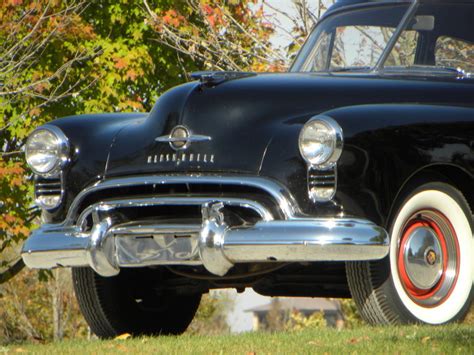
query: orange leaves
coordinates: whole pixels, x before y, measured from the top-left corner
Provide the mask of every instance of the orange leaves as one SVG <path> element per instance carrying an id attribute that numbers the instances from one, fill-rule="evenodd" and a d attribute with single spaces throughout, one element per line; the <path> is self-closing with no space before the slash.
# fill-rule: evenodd
<path id="1" fill-rule="evenodd" d="M 2 189 L 6 188 L 10 190 L 13 190 L 24 185 L 25 185 L 25 170 L 22 166 L 22 163 L 18 162 L 14 162 L 6 163 L 0 159 L 0 197 L 1 195 Z"/>
<path id="2" fill-rule="evenodd" d="M 116 70 L 117 74 L 120 74 L 121 80 L 129 80 L 134 81 L 143 76 L 145 72 L 143 66 L 151 64 L 143 62 L 144 57 L 142 57 L 140 52 L 128 51 L 120 49 L 112 56 L 113 66 Z"/>
<path id="3" fill-rule="evenodd" d="M 14 187 L 18 187 L 23 185 L 23 181 L 22 177 L 21 177 L 15 176 L 17 177 L 13 177 L 10 181 L 11 186 Z"/>
<path id="4" fill-rule="evenodd" d="M 3 218 L 4 222 L 8 224 L 12 224 L 16 222 L 17 220 L 17 218 L 9 214 L 6 214 Z"/>
<path id="5" fill-rule="evenodd" d="M 23 0 L 8 0 L 7 3 L 12 6 L 18 6 L 22 4 L 23 2 Z"/>
<path id="6" fill-rule="evenodd" d="M 207 20 L 212 28 L 216 28 L 217 25 L 223 25 L 224 23 L 224 15 L 222 11 L 219 7 L 214 7 L 214 8 L 207 4 L 202 4 L 201 7 L 202 12 L 204 13 Z"/>
<path id="7" fill-rule="evenodd" d="M 123 77 L 127 80 L 132 80 L 132 81 L 136 80 L 139 75 L 139 74 L 136 69 L 133 68 L 133 65 L 131 68 L 130 61 L 127 57 L 118 57 L 113 59 L 114 63 L 114 68 L 119 70 L 126 69 L 127 69 Z"/>
<path id="8" fill-rule="evenodd" d="M 361 342 L 365 342 L 370 340 L 371 339 L 367 336 L 363 336 L 363 337 L 356 338 L 352 338 L 347 341 L 348 344 L 357 344 Z"/>
<path id="9" fill-rule="evenodd" d="M 284 63 L 280 61 L 266 62 L 268 63 L 260 62 L 256 61 L 250 68 L 250 71 L 257 72 L 273 72 L 275 73 L 280 72 L 284 72 L 286 71 L 286 67 Z"/>
<path id="10" fill-rule="evenodd" d="M 19 162 L 15 163 L 9 164 L 8 165 L 1 161 L 0 162 L 0 178 L 5 178 L 6 176 L 13 175 L 20 175 L 24 174 L 25 171 Z"/>
<path id="11" fill-rule="evenodd" d="M 20 38 L 28 34 L 30 43 L 39 42 L 50 35 L 51 40 L 58 38 L 90 39 L 94 35 L 92 26 L 86 23 L 78 13 L 68 10 L 68 8 L 72 9 L 75 7 L 63 1 L 41 0 L 34 1 L 12 0 L 0 0 L 0 32 L 4 32 L 9 35 L 14 34 Z"/>
<path id="12" fill-rule="evenodd" d="M 164 24 L 172 26 L 176 28 L 185 23 L 185 18 L 176 11 L 173 9 L 169 9 L 171 10 L 167 10 L 161 18 Z"/>
<path id="13" fill-rule="evenodd" d="M 28 222 L 26 222 L 22 209 L 27 200 L 25 192 L 26 185 L 25 176 L 25 170 L 20 162 L 5 162 L 0 157 L 0 197 L 2 201 L 2 205 L 0 216 L 0 246 L 6 237 L 7 242 L 10 237 L 14 240 L 25 237 L 29 234 Z"/>
<path id="14" fill-rule="evenodd" d="M 138 75 L 136 71 L 132 69 L 131 69 L 127 71 L 125 77 L 126 75 L 126 78 L 131 80 L 134 81 L 136 79 Z"/>
<path id="15" fill-rule="evenodd" d="M 32 117 L 36 116 L 36 117 L 40 115 L 41 113 L 41 109 L 38 107 L 36 107 L 32 109 L 29 112 L 29 116 L 34 116 Z"/>
<path id="16" fill-rule="evenodd" d="M 139 99 L 126 99 L 128 100 L 123 100 L 118 106 L 119 109 L 123 111 L 129 111 L 127 110 L 137 111 L 141 111 L 144 109 L 142 104 Z"/>
<path id="17" fill-rule="evenodd" d="M 17 236 L 21 236 L 20 235 L 25 237 L 29 235 L 30 231 L 26 226 L 22 225 L 14 225 L 10 230 L 10 234 Z"/>
<path id="18" fill-rule="evenodd" d="M 27 236 L 29 233 L 29 228 L 26 227 L 22 218 L 15 216 L 11 214 L 6 214 L 4 215 L 0 215 L 0 230 L 14 236 Z"/>
<path id="19" fill-rule="evenodd" d="M 128 66 L 128 62 L 125 58 L 121 57 L 122 58 L 114 58 L 115 64 L 115 68 L 118 69 L 123 69 L 127 67 Z"/>
<path id="20" fill-rule="evenodd" d="M 46 82 L 40 82 L 34 86 L 34 90 L 39 93 L 42 93 L 46 91 L 46 90 L 50 88 L 50 83 Z"/>
<path id="21" fill-rule="evenodd" d="M 87 37 L 88 38 L 93 38 L 94 34 L 95 35 L 93 27 L 90 25 L 85 25 L 82 27 L 82 31 Z"/>

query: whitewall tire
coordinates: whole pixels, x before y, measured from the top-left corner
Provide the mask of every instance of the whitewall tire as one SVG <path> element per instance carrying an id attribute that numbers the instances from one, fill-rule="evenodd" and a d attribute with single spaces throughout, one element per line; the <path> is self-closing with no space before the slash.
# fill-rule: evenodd
<path id="1" fill-rule="evenodd" d="M 468 310 L 473 298 L 474 266 L 474 247 L 472 214 L 468 204 L 461 192 L 448 184 L 440 182 L 434 182 L 421 185 L 410 192 L 399 205 L 390 224 L 391 243 L 389 256 L 381 261 L 347 263 L 347 273 L 349 285 L 354 299 L 363 317 L 372 324 L 388 324 L 420 322 L 430 324 L 442 324 L 462 319 Z"/>

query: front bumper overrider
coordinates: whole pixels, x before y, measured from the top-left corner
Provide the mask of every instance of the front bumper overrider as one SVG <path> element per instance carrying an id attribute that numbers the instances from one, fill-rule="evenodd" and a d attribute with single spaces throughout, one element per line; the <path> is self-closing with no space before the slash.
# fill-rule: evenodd
<path id="1" fill-rule="evenodd" d="M 232 227 L 226 223 L 223 212 L 225 205 L 220 202 L 202 203 L 202 224 L 154 224 L 150 222 L 130 223 L 113 225 L 111 218 L 105 218 L 95 224 L 89 232 L 82 232 L 76 227 L 66 227 L 62 225 L 45 225 L 34 231 L 23 246 L 22 255 L 25 264 L 32 268 L 74 267 L 89 266 L 102 276 L 112 276 L 118 274 L 121 267 L 141 267 L 155 265 L 202 265 L 210 272 L 216 275 L 225 275 L 232 266 L 238 263 L 344 261 L 374 260 L 383 258 L 388 254 L 389 240 L 387 232 L 382 228 L 366 220 L 342 218 L 319 219 L 315 218 L 294 218 L 290 220 L 263 220 L 249 226 Z"/>

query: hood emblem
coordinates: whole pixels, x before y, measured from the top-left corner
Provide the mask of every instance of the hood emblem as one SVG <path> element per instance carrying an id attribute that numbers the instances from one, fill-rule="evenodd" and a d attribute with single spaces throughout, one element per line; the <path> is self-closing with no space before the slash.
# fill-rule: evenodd
<path id="1" fill-rule="evenodd" d="M 173 128 L 169 135 L 160 136 L 155 139 L 155 141 L 160 142 L 165 142 L 169 143 L 170 147 L 176 151 L 183 150 L 188 148 L 192 142 L 199 142 L 210 141 L 213 139 L 209 136 L 192 134 L 187 127 L 182 125 L 178 125 Z"/>

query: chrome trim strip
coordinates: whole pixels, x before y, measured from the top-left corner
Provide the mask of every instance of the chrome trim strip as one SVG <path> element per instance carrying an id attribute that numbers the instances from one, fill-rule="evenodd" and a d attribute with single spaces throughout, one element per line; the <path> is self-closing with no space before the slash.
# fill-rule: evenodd
<path id="1" fill-rule="evenodd" d="M 200 232 L 201 228 L 201 224 L 163 224 L 165 225 L 157 224 L 147 224 L 122 224 L 114 227 L 110 230 L 110 234 L 117 235 L 121 235 L 128 236 L 126 235 L 142 236 L 160 234 L 187 235 Z"/>
<path id="2" fill-rule="evenodd" d="M 213 139 L 209 136 L 192 134 L 191 136 L 180 138 L 175 138 L 168 135 L 162 136 L 156 138 L 155 141 L 160 142 L 168 142 L 166 143 L 175 142 L 183 142 L 181 141 L 188 142 L 197 142 L 210 141 Z"/>
<path id="3" fill-rule="evenodd" d="M 37 192 L 35 193 L 42 194 L 55 193 L 59 190 L 57 189 L 39 189 L 35 191 Z"/>
<path id="4" fill-rule="evenodd" d="M 108 179 L 100 181 L 93 185 L 86 188 L 78 194 L 72 203 L 69 209 L 65 221 L 62 223 L 66 226 L 73 225 L 75 220 L 79 213 L 79 207 L 83 200 L 89 195 L 104 190 L 125 187 L 130 187 L 144 185 L 200 184 L 236 186 L 246 186 L 259 189 L 270 195 L 276 202 L 285 216 L 285 219 L 294 219 L 300 211 L 296 201 L 286 189 L 280 184 L 267 178 L 251 176 L 231 176 L 203 175 L 194 174 L 190 175 L 164 175 L 138 176 Z"/>

